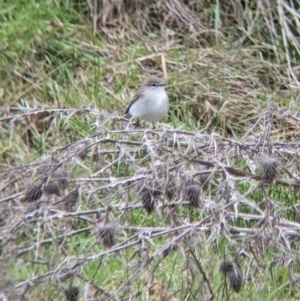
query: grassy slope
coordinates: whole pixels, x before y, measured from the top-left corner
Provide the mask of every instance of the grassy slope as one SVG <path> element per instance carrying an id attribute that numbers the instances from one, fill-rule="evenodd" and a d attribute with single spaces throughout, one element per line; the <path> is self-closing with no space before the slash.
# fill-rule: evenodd
<path id="1" fill-rule="evenodd" d="M 94 35 L 91 21 L 84 5 L 76 7 L 69 1 L 33 1 L 9 1 L 0 7 L 0 78 L 2 116 L 16 112 L 17 107 L 80 108 L 91 108 L 122 114 L 136 86 L 151 72 L 162 75 L 164 65 L 167 69 L 171 106 L 169 115 L 164 121 L 171 127 L 182 127 L 190 131 L 206 127 L 208 132 L 217 131 L 225 136 L 241 136 L 255 121 L 269 101 L 275 101 L 282 106 L 297 109 L 295 84 L 288 73 L 283 47 L 278 43 L 276 51 L 268 43 L 262 44 L 265 24 L 263 18 L 258 18 L 255 24 L 257 33 L 255 42 L 246 36 L 244 43 L 233 44 L 241 33 L 242 17 L 239 24 L 230 27 L 230 19 L 222 18 L 223 25 L 218 23 L 219 13 L 218 6 L 207 6 L 208 25 L 215 29 L 213 35 L 197 33 L 194 29 L 184 34 L 169 31 L 163 26 L 149 33 L 139 31 L 128 22 L 124 28 L 108 28 L 99 31 Z M 38 124 L 33 120 L 23 120 L 15 123 L 13 129 L 6 123 L 1 134 L 0 162 L 3 168 L 34 162 L 42 154 L 69 143 L 83 138 L 94 132 L 91 123 L 95 122 L 95 116 L 91 114 L 75 116 L 69 119 L 58 113 L 52 121 Z M 95 242 L 95 238 L 89 234 L 83 233 L 69 238 L 64 248 L 53 242 L 41 250 L 27 253 L 18 260 L 6 263 L 7 271 L 2 280 L 4 288 L 6 279 L 13 279 L 18 283 L 54 268 L 62 259 L 79 254 L 96 254 L 105 248 Z M 76 278 L 74 284 L 82 289 L 88 279 L 107 291 L 112 292 L 130 276 L 120 273 L 124 268 L 124 263 L 129 264 L 134 253 L 132 249 L 118 256 L 110 255 L 100 262 L 96 260 L 86 264 L 79 273 L 84 279 Z M 247 285 L 240 295 L 231 295 L 230 300 L 268 300 L 299 299 L 299 292 L 288 283 L 287 267 L 274 271 L 273 279 L 270 273 L 258 273 L 255 283 Z M 157 285 L 165 285 L 179 300 L 195 300 L 201 292 L 193 290 L 199 280 L 186 272 L 186 264 L 179 251 L 169 257 L 162 263 L 163 267 L 156 271 Z M 217 300 L 224 300 L 224 294 L 230 294 L 224 289 L 223 280 L 212 257 L 219 263 L 231 251 L 224 240 L 213 247 L 197 251 L 197 255 L 203 259 L 202 263 L 211 280 Z M 58 289 L 61 284 L 54 279 L 28 290 L 28 298 L 34 300 L 62 300 L 62 294 Z M 147 216 L 142 210 L 127 217 L 131 225 L 162 226 L 168 221 L 157 213 Z M 139 277 L 130 293 L 137 300 L 146 300 L 146 284 L 150 275 L 146 274 Z M 298 139 L 298 131 L 289 131 L 290 124 L 283 123 L 274 129 L 274 139 Z M 44 237 L 44 224 L 38 224 L 34 227 L 28 227 L 20 240 L 32 237 L 38 241 Z M 93 170 L 93 164 L 89 162 L 75 167 L 74 176 L 83 177 Z M 183 216 L 198 219 L 197 213 L 192 210 L 183 211 Z M 90 226 L 87 222 L 81 221 L 73 227 L 78 229 Z M 47 264 L 32 264 L 32 260 L 47 261 Z M 65 287 L 73 283 L 72 276 L 70 281 L 61 281 Z M 264 264 L 271 265 L 272 251 Z M 121 232 L 120 240 L 128 235 Z M 157 245 L 164 243 L 158 239 Z M 86 291 L 93 290 L 85 287 Z"/>

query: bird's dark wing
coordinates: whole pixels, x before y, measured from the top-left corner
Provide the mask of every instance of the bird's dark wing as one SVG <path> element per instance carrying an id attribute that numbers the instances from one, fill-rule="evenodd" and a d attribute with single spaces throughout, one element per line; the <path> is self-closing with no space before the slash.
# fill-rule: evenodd
<path id="1" fill-rule="evenodd" d="M 139 89 L 134 96 L 132 100 L 126 110 L 125 114 L 129 114 L 130 107 L 131 107 L 134 102 L 135 104 L 135 102 L 141 95 L 141 90 Z"/>

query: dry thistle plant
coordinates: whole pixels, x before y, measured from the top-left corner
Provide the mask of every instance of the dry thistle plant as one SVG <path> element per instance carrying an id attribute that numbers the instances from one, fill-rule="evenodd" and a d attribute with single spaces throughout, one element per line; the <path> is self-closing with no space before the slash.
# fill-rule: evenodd
<path id="1" fill-rule="evenodd" d="M 146 187 L 145 187 L 141 189 L 139 193 L 139 198 L 142 203 L 144 208 L 148 214 L 152 213 L 155 207 L 155 200 L 154 195 L 152 190 Z"/>
<path id="2" fill-rule="evenodd" d="M 89 153 L 90 151 L 86 146 L 86 144 L 84 143 L 79 143 L 76 147 L 76 149 L 75 149 L 78 155 L 78 156 L 81 160 L 85 160 L 85 159 Z"/>
<path id="3" fill-rule="evenodd" d="M 152 213 L 155 207 L 155 200 L 161 195 L 161 191 L 159 186 L 157 183 L 153 182 L 146 183 L 142 182 L 144 183 L 139 183 L 136 187 L 138 198 L 141 202 L 145 210 L 148 214 Z"/>
<path id="4" fill-rule="evenodd" d="M 49 173 L 59 164 L 59 160 L 53 157 L 43 156 L 41 158 L 40 166 L 40 170 L 42 173 L 47 175 Z"/>
<path id="5" fill-rule="evenodd" d="M 176 182 L 174 180 L 170 180 L 172 181 L 169 181 L 166 187 L 166 197 L 168 201 L 171 201 L 174 197 L 178 191 L 178 188 Z"/>
<path id="6" fill-rule="evenodd" d="M 59 202 L 63 204 L 66 211 L 71 211 L 75 205 L 77 201 L 79 196 L 79 192 L 78 189 L 76 189 L 74 190 L 62 198 Z"/>
<path id="7" fill-rule="evenodd" d="M 199 207 L 200 199 L 200 187 L 197 185 L 189 185 L 186 190 L 186 196 L 187 202 L 188 200 L 192 207 Z"/>
<path id="8" fill-rule="evenodd" d="M 39 200 L 42 197 L 43 191 L 40 184 L 39 186 L 38 186 L 34 184 L 30 184 L 27 188 L 25 192 L 24 197 L 24 198 L 20 200 L 26 202 L 31 202 Z"/>
<path id="9" fill-rule="evenodd" d="M 270 182 L 276 179 L 280 170 L 281 166 L 281 163 L 279 159 L 275 157 L 265 156 L 264 156 L 259 160 L 258 165 L 258 170 L 262 172 L 263 176 L 263 179 Z"/>
<path id="10" fill-rule="evenodd" d="M 114 244 L 117 228 L 116 224 L 100 224 L 95 227 L 95 234 L 100 238 L 102 242 L 106 247 L 111 248 Z"/>
<path id="11" fill-rule="evenodd" d="M 67 301 L 77 301 L 79 300 L 79 296 L 80 290 L 78 287 L 71 287 L 67 289 L 65 289 L 65 296 Z"/>
<path id="12" fill-rule="evenodd" d="M 58 168 L 58 169 L 54 171 L 53 176 L 57 181 L 60 188 L 62 189 L 66 189 L 67 187 L 68 181 L 67 176 L 67 172 L 62 168 Z"/>
<path id="13" fill-rule="evenodd" d="M 112 298 L 111 290 L 118 284 L 120 294 L 127 294 L 126 288 L 134 288 L 139 275 L 153 277 L 155 270 L 168 265 L 169 260 L 176 256 L 174 268 L 182 267 L 190 250 L 199 250 L 199 244 L 206 247 L 200 249 L 207 262 L 214 262 L 215 256 L 210 250 L 222 239 L 225 249 L 238 252 L 241 248 L 248 254 L 244 261 L 246 266 L 248 260 L 258 268 L 269 255 L 268 248 L 272 248 L 272 253 L 279 257 L 288 254 L 294 258 L 298 251 L 295 243 L 299 237 L 300 223 L 290 214 L 295 204 L 282 204 L 275 193 L 269 195 L 267 190 L 280 186 L 290 196 L 300 187 L 300 182 L 292 175 L 298 171 L 298 145 L 294 143 L 272 141 L 272 136 L 260 132 L 262 125 L 266 123 L 261 114 L 261 122 L 251 129 L 251 133 L 239 140 L 224 138 L 217 135 L 166 128 L 160 129 L 138 129 L 129 124 L 125 131 L 119 116 L 104 115 L 97 111 L 97 117 L 101 119 L 103 130 L 101 135 L 93 135 L 84 139 L 85 147 L 97 152 L 101 159 L 96 166 L 92 159 L 78 160 L 78 145 L 80 140 L 53 150 L 56 158 L 54 164 L 47 162 L 42 172 L 40 163 L 30 162 L 18 169 L 20 174 L 30 173 L 32 180 L 50 179 L 44 186 L 32 185 L 25 191 L 25 198 L 33 204 L 42 196 L 43 189 L 46 194 L 59 194 L 60 180 L 66 185 L 80 186 L 81 206 L 76 207 L 80 192 L 76 188 L 55 202 L 40 202 L 42 210 L 22 210 L 16 201 L 23 197 L 24 193 L 19 187 L 24 187 L 23 178 L 10 169 L 0 171 L 3 178 L 12 180 L 2 184 L 0 203 L 4 218 L 0 219 L 0 235 L 7 248 L 11 249 L 16 258 L 28 258 L 35 263 L 35 251 L 46 256 L 49 246 L 59 241 L 59 250 L 72 260 L 66 260 L 57 253 L 53 263 L 47 272 L 40 271 L 36 276 L 18 283 L 18 287 L 23 288 L 30 284 L 39 286 L 55 277 L 67 281 L 74 274 L 81 276 L 80 283 L 85 284 L 84 268 L 95 261 L 107 258 L 113 254 L 119 254 L 121 274 L 106 270 L 112 282 L 101 285 L 96 277 L 88 279 L 98 293 L 104 294 L 105 298 Z M 240 269 L 232 262 L 222 262 L 220 269 L 234 292 L 241 292 L 247 289 L 248 282 L 244 283 Z M 194 253 L 191 263 L 183 272 L 185 276 L 195 277 L 195 270 L 199 270 L 206 284 L 202 289 L 203 295 L 213 295 L 210 281 L 214 281 L 205 270 L 211 268 L 207 263 L 205 268 Z M 260 164 L 262 175 L 256 175 L 253 166 L 257 165 L 253 159 L 259 154 L 265 154 L 265 144 L 260 141 L 262 136 L 267 138 L 273 156 L 263 160 Z M 79 246 L 75 257 L 68 249 L 73 237 L 85 245 L 84 249 Z M 57 210 L 56 204 L 62 204 L 65 210 Z M 122 236 L 115 237 L 118 229 L 122 229 Z M 71 219 L 73 227 L 66 227 Z M 193 212 L 185 209 L 194 206 Z M 203 174 L 206 181 L 200 181 Z M 105 216 L 105 222 L 98 223 Z M 75 298 L 70 292 L 69 299 Z M 174 252 L 178 247 L 182 252 Z M 276 160 L 277 155 L 284 159 Z M 38 228 L 38 241 L 35 234 Z M 127 254 L 132 254 L 130 261 Z M 266 109 L 265 115 L 270 115 Z M 106 222 L 110 219 L 116 222 Z M 97 251 L 92 246 L 97 245 Z M 121 278 L 126 274 L 128 278 Z"/>
<path id="14" fill-rule="evenodd" d="M 163 257 L 167 257 L 170 253 L 176 251 L 178 247 L 178 245 L 176 244 L 172 244 L 174 243 L 170 244 L 167 248 L 163 250 Z"/>
<path id="15" fill-rule="evenodd" d="M 242 285 L 242 276 L 240 271 L 236 264 L 230 261 L 225 261 L 221 263 L 220 268 L 220 272 L 224 274 L 225 278 L 226 276 L 228 280 L 231 288 L 236 292 L 240 292 Z"/>
<path id="16" fill-rule="evenodd" d="M 45 185 L 44 190 L 43 190 L 45 194 L 51 195 L 62 196 L 60 195 L 59 186 L 57 184 L 52 181 L 49 181 L 48 184 Z"/>
<path id="17" fill-rule="evenodd" d="M 231 288 L 237 293 L 239 293 L 241 289 L 242 285 L 242 278 L 241 274 L 237 271 L 232 271 L 227 274 Z"/>

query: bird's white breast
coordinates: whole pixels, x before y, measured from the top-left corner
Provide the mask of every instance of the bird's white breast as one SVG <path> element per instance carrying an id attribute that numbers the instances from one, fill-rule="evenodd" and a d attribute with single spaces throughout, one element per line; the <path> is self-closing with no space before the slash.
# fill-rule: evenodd
<path id="1" fill-rule="evenodd" d="M 141 95 L 131 106 L 129 110 L 130 115 L 147 121 L 154 122 L 158 121 L 168 112 L 169 102 L 167 94 L 163 85 L 158 87 L 150 87 L 145 91 Z"/>

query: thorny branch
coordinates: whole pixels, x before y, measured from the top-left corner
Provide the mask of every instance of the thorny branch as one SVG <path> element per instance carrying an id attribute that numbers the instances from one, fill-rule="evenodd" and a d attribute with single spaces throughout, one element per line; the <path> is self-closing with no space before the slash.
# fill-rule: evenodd
<path id="1" fill-rule="evenodd" d="M 297 219 L 299 209 L 297 205 L 278 200 L 270 192 L 274 187 L 282 189 L 286 195 L 297 194 L 300 185 L 298 156 L 300 144 L 272 141 L 272 117 L 277 108 L 273 106 L 260 115 L 260 120 L 242 140 L 221 137 L 217 134 L 206 135 L 200 131 L 195 132 L 170 129 L 166 126 L 161 129 L 136 129 L 123 118 L 101 113 L 95 110 L 54 110 L 55 113 L 66 114 L 68 119 L 77 114 L 92 114 L 101 120 L 101 128 L 96 128 L 97 133 L 79 141 L 57 146 L 49 154 L 27 164 L 3 167 L 0 171 L 3 181 L 0 185 L 0 236 L 4 253 L 20 258 L 26 254 L 43 254 L 45 246 L 58 244 L 58 250 L 65 255 L 50 268 L 45 272 L 15 284 L 16 288 L 26 287 L 56 279 L 61 282 L 81 274 L 81 268 L 91 262 L 117 254 L 124 254 L 129 250 L 139 255 L 135 262 L 125 261 L 124 265 L 128 278 L 120 279 L 116 294 L 133 285 L 135 279 L 142 276 L 156 260 L 157 268 L 164 258 L 181 246 L 200 245 L 208 247 L 225 238 L 236 251 L 235 255 L 244 254 L 244 261 L 257 262 L 257 269 L 261 268 L 260 261 L 266 253 L 268 246 L 275 248 L 280 256 L 297 257 L 299 252 L 292 245 L 300 238 L 300 224 Z M 85 253 L 69 254 L 67 245 L 71 237 L 79 238 L 84 234 L 89 239 Z M 131 224 L 132 216 L 145 209 L 144 217 L 155 215 L 155 225 Z M 42 111 L 25 109 L 25 113 L 5 117 L 0 120 L 7 124 Z M 214 295 L 208 277 L 197 260 L 195 253 L 191 253 L 206 283 L 212 300 Z M 107 246 L 106 250 L 95 249 L 97 245 Z M 98 291 L 107 291 L 98 286 Z M 261 133 L 261 122 L 265 131 Z M 114 122 L 114 130 L 109 129 Z M 253 252 L 257 252 L 253 261 Z"/>

